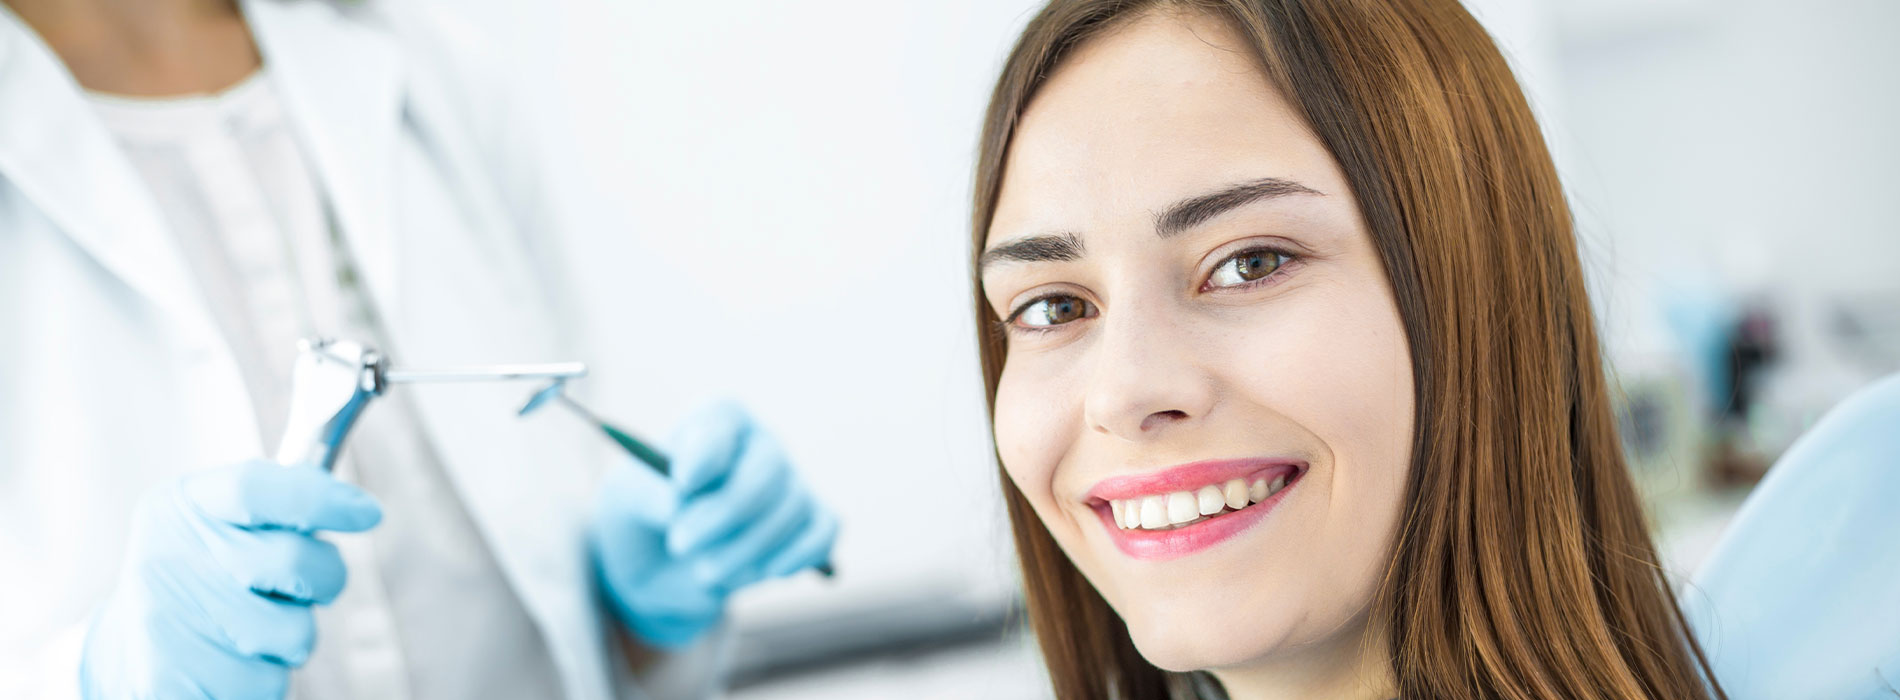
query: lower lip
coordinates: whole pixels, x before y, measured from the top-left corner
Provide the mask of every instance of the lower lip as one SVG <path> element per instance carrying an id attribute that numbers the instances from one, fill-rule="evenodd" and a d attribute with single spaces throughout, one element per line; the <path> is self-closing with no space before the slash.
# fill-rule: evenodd
<path id="1" fill-rule="evenodd" d="M 1105 505 L 1095 508 L 1111 538 L 1122 552 L 1134 559 L 1160 561 L 1182 557 L 1203 551 L 1239 535 L 1261 522 L 1302 480 L 1297 477 L 1267 499 L 1243 509 L 1215 517 L 1184 527 L 1168 530 L 1122 529 L 1115 522 L 1110 508 Z"/>

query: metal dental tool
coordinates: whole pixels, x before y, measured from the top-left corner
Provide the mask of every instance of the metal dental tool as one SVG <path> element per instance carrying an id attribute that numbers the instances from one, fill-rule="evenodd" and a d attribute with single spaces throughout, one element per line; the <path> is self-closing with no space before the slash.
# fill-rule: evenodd
<path id="1" fill-rule="evenodd" d="M 554 378 L 550 385 L 532 395 L 518 413 L 524 417 L 551 403 L 559 403 L 600 430 L 634 457 L 662 476 L 670 476 L 670 462 L 667 457 L 648 444 L 622 429 L 601 419 L 593 412 L 563 393 L 567 377 Z M 828 560 L 814 568 L 827 578 L 835 577 L 835 568 Z"/>
<path id="2" fill-rule="evenodd" d="M 670 475 L 670 461 L 656 449 L 625 431 L 601 419 L 591 411 L 569 397 L 564 392 L 566 378 L 557 378 L 549 386 L 534 394 L 517 414 L 524 417 L 552 401 L 557 401 L 600 429 L 624 449 L 662 476 Z"/>
<path id="3" fill-rule="evenodd" d="M 560 381 L 586 375 L 587 369 L 583 363 L 517 364 L 414 370 L 391 368 L 385 356 L 367 345 L 351 341 L 324 339 L 299 340 L 299 353 L 292 370 L 291 404 L 285 430 L 275 457 L 280 464 L 313 463 L 329 471 L 334 465 L 337 454 L 359 415 L 373 397 L 380 396 L 392 384 L 427 382 L 456 382 L 549 379 Z"/>

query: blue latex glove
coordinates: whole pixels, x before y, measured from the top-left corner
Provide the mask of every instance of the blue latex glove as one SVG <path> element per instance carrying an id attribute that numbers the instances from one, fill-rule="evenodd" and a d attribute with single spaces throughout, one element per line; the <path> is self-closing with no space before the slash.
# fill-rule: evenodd
<path id="1" fill-rule="evenodd" d="M 837 521 L 799 481 L 782 448 L 738 406 L 724 402 L 696 412 L 669 440 L 670 480 L 633 461 L 609 470 L 597 495 L 591 533 L 594 556 L 608 598 L 619 618 L 644 642 L 662 648 L 677 648 L 691 643 L 721 618 L 727 598 L 736 591 L 766 579 L 786 576 L 827 561 L 837 530 Z"/>
<path id="2" fill-rule="evenodd" d="M 369 495 L 313 466 L 287 467 L 259 460 L 182 477 L 147 492 L 137 509 L 120 579 L 86 635 L 81 667 L 81 688 L 86 698 L 209 698 L 220 700 L 284 697 L 289 670 L 306 662 L 316 637 L 311 606 L 331 602 L 345 583 L 345 568 L 335 546 L 312 536 L 318 530 L 353 532 L 367 530 L 381 521 L 381 509 Z"/>

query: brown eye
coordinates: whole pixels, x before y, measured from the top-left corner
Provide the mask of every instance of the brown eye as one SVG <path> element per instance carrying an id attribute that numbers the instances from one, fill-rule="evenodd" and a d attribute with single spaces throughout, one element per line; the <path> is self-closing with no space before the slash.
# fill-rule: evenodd
<path id="1" fill-rule="evenodd" d="M 1090 316 L 1091 308 L 1088 302 L 1073 296 L 1059 295 L 1038 299 L 1020 308 L 1012 317 L 1012 323 L 1029 328 L 1048 328 Z"/>
<path id="2" fill-rule="evenodd" d="M 1241 252 L 1224 260 L 1210 276 L 1209 285 L 1213 287 L 1228 287 L 1241 285 L 1267 277 L 1282 266 L 1287 260 L 1286 255 L 1267 249 L 1254 249 Z"/>

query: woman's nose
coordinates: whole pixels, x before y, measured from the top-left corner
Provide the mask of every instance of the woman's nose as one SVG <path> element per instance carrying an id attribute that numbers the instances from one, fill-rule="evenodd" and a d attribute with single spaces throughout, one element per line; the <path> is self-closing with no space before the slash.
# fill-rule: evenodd
<path id="1" fill-rule="evenodd" d="M 1205 347 L 1165 307 L 1145 310 L 1123 309 L 1120 315 L 1106 314 L 1100 327 L 1102 334 L 1093 348 L 1093 367 L 1084 399 L 1085 418 L 1092 430 L 1130 441 L 1151 441 L 1207 416 L 1217 396 L 1212 375 L 1205 371 L 1196 348 Z"/>

